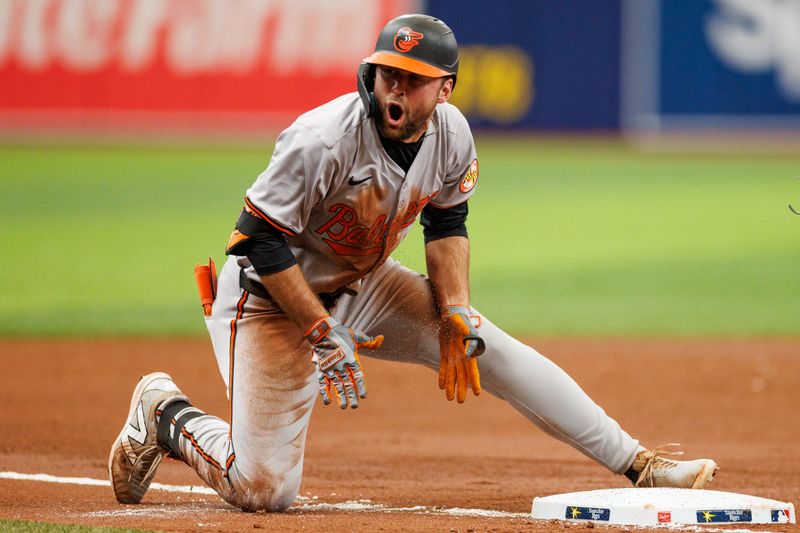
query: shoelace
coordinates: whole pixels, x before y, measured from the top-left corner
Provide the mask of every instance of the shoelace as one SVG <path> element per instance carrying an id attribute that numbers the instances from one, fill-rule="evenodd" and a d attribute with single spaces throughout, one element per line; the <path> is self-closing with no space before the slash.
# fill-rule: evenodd
<path id="1" fill-rule="evenodd" d="M 138 483 L 142 486 L 155 472 L 163 458 L 158 445 L 152 445 L 143 448 L 140 452 L 132 466 L 128 481 L 130 482 L 133 475 L 139 465 L 143 462 L 150 452 L 157 451 L 156 455 L 147 471 Z"/>
<path id="2" fill-rule="evenodd" d="M 642 453 L 643 457 L 646 462 L 639 475 L 635 484 L 637 487 L 641 486 L 642 482 L 646 482 L 645 486 L 653 486 L 656 475 L 659 471 L 665 471 L 673 468 L 678 465 L 672 460 L 662 458 L 665 456 L 679 456 L 683 455 L 683 451 L 668 451 L 664 449 L 673 446 L 681 446 L 677 443 L 670 443 L 655 447 L 653 450 L 648 450 Z"/>

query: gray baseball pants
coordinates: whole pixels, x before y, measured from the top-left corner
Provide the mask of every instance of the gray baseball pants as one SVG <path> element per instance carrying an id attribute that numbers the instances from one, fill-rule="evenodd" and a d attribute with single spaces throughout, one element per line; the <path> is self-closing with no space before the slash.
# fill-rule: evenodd
<path id="1" fill-rule="evenodd" d="M 184 460 L 225 500 L 240 509 L 279 511 L 291 506 L 298 493 L 301 481 L 306 433 L 311 413 L 318 396 L 318 384 L 309 346 L 295 324 L 273 303 L 240 288 L 238 262 L 232 256 L 221 269 L 212 315 L 206 319 L 217 361 L 230 401 L 230 423 L 209 414 L 189 421 L 179 443 Z M 561 369 L 537 351 L 506 334 L 482 315 L 479 330 L 486 343 L 486 352 L 478 358 L 482 387 L 510 404 L 544 432 L 567 443 L 616 474 L 628 470 L 640 446 Z M 417 363 L 438 371 L 439 359 L 437 320 L 430 287 L 425 277 L 391 259 L 366 277 L 357 295 L 343 294 L 331 312 L 338 321 L 371 335 L 384 334 L 385 341 L 381 349 L 363 354 L 388 360 Z"/>

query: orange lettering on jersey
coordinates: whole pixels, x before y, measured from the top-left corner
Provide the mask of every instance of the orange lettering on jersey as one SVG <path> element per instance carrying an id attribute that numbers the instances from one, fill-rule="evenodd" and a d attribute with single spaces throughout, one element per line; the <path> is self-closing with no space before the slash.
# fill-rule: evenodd
<path id="1" fill-rule="evenodd" d="M 362 247 L 350 246 L 326 239 L 323 239 L 337 255 L 348 256 L 364 256 L 381 253 L 384 247 L 380 246 L 366 248 Z"/>
<path id="2" fill-rule="evenodd" d="M 381 231 L 384 227 L 387 216 L 382 214 L 383 215 L 378 216 L 366 235 L 365 238 L 365 242 L 373 242 L 380 239 L 380 235 Z"/>
<path id="3" fill-rule="evenodd" d="M 364 256 L 391 252 L 399 242 L 398 234 L 403 229 L 414 223 L 420 212 L 431 201 L 431 195 L 418 201 L 411 201 L 403 213 L 390 220 L 386 214 L 381 214 L 376 217 L 369 227 L 359 223 L 358 215 L 355 209 L 347 205 L 341 204 L 336 204 L 330 207 L 329 211 L 333 215 L 315 230 L 316 234 L 323 236 L 323 240 L 337 255 L 350 256 Z"/>
<path id="4" fill-rule="evenodd" d="M 316 233 L 321 234 L 328 232 L 331 239 L 338 240 L 346 236 L 349 228 L 357 222 L 357 216 L 354 210 L 350 207 L 343 204 L 336 204 L 329 209 L 336 214 L 324 224 L 316 230 Z M 338 225 L 342 227 L 338 233 L 331 233 L 331 228 Z"/>

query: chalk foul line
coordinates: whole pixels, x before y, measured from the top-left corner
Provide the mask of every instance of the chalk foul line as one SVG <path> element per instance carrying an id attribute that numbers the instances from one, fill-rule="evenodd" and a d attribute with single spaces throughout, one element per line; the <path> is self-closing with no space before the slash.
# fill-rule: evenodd
<path id="1" fill-rule="evenodd" d="M 338 503 L 320 502 L 318 497 L 298 496 L 296 502 L 290 509 L 300 511 L 337 511 L 375 513 L 406 513 L 464 517 L 533 519 L 529 513 L 514 513 L 494 510 L 462 508 L 448 508 L 424 506 L 395 507 L 366 500 L 355 500 Z M 16 480 L 78 485 L 110 487 L 110 481 L 83 477 L 68 477 L 45 474 L 29 474 L 5 471 L 0 473 L 0 479 Z M 119 510 L 90 512 L 86 515 L 96 517 L 119 516 L 163 516 L 166 510 L 157 505 L 155 509 L 147 505 L 137 508 L 126 506 Z M 184 485 L 170 485 L 158 483 L 152 483 L 149 490 L 190 494 L 217 495 L 211 487 Z M 744 529 L 712 528 L 705 526 L 670 524 L 662 528 L 668 531 L 687 531 L 707 533 L 770 533 Z M 197 508 L 185 509 L 185 514 L 196 514 Z M 182 514 L 182 510 L 170 509 L 167 514 Z M 637 529 L 637 526 L 625 526 L 626 529 Z M 219 509 L 215 511 L 230 512 L 226 509 Z"/>
<path id="2" fill-rule="evenodd" d="M 531 518 L 529 513 L 513 513 L 495 510 L 460 508 L 445 508 L 425 506 L 401 507 L 393 507 L 386 504 L 378 503 L 367 500 L 358 500 L 335 503 L 320 502 L 318 497 L 298 496 L 296 502 L 289 510 L 310 511 L 334 511 L 388 513 L 405 513 L 432 514 L 452 516 L 499 518 Z M 47 474 L 29 474 L 13 472 L 0 472 L 0 479 L 4 479 L 78 485 L 110 487 L 110 481 L 83 477 L 66 477 Z M 151 483 L 150 490 L 190 494 L 216 495 L 215 491 L 209 487 L 184 485 L 169 485 L 158 483 Z M 119 511 L 104 511 L 91 514 L 95 516 L 130 515 L 132 511 L 128 507 Z M 151 511 L 141 509 L 132 513 L 141 515 Z M 197 511 L 191 510 L 192 514 Z"/>

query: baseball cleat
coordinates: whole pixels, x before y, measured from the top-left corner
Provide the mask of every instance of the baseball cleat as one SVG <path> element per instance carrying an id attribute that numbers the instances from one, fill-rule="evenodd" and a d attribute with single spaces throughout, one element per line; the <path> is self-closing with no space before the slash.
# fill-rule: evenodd
<path id="1" fill-rule="evenodd" d="M 682 461 L 666 458 L 665 455 L 682 455 L 683 452 L 667 452 L 660 448 L 652 450 L 646 450 L 638 454 L 634 466 L 639 475 L 635 483 L 636 487 L 665 487 L 701 489 L 711 480 L 719 469 L 716 462 L 710 459 L 700 459 L 688 461 Z M 640 471 L 636 466 L 645 463 Z"/>
<path id="2" fill-rule="evenodd" d="M 157 372 L 142 377 L 133 393 L 127 419 L 119 435 L 111 447 L 108 466 L 111 484 L 117 499 L 120 503 L 132 504 L 139 503 L 147 490 L 159 464 L 167 452 L 157 444 L 157 425 L 156 410 L 165 400 L 172 399 L 188 401 L 167 373 Z"/>

